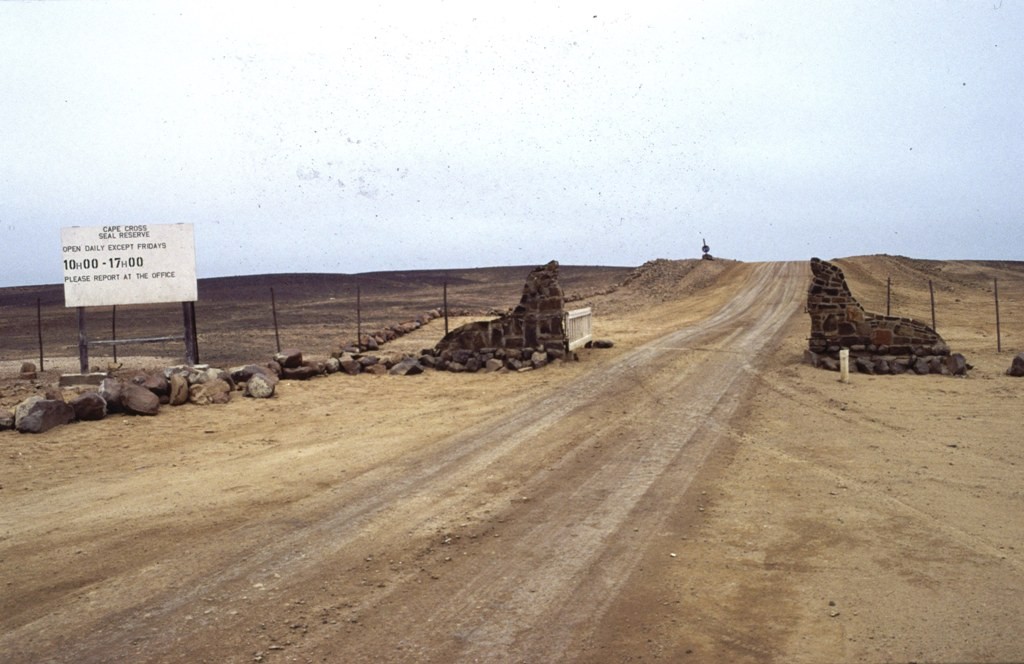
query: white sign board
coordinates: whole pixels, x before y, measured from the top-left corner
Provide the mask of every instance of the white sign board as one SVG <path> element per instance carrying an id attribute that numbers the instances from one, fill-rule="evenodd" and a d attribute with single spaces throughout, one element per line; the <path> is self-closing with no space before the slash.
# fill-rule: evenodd
<path id="1" fill-rule="evenodd" d="M 197 300 L 197 284 L 195 266 L 194 232 L 192 224 L 141 224 L 91 227 L 73 227 L 61 229 L 65 303 L 67 307 L 100 306 L 170 302 L 189 302 Z"/>

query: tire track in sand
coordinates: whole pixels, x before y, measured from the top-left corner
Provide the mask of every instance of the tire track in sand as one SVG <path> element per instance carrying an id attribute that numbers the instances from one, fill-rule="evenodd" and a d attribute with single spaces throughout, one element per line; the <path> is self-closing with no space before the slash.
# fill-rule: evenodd
<path id="1" fill-rule="evenodd" d="M 802 263 L 751 264 L 748 280 L 737 296 L 709 318 L 632 350 L 614 365 L 584 374 L 554 398 L 544 399 L 498 423 L 487 423 L 458 433 L 386 470 L 378 468 L 343 486 L 322 517 L 305 521 L 281 538 L 252 545 L 259 524 L 243 526 L 208 547 L 209 561 L 179 586 L 155 596 L 126 599 L 100 629 L 84 635 L 61 654 L 71 660 L 101 661 L 105 655 L 136 653 L 139 660 L 189 653 L 202 629 L 188 614 L 205 598 L 220 598 L 221 621 L 205 626 L 212 633 L 241 632 L 248 612 L 238 598 L 251 593 L 254 581 L 280 595 L 319 584 L 325 569 L 363 559 L 367 550 L 408 547 L 409 535 L 487 508 L 509 517 L 501 527 L 500 549 L 453 560 L 440 584 L 424 584 L 415 572 L 395 575 L 388 587 L 354 598 L 363 616 L 358 634 L 313 629 L 300 644 L 305 652 L 326 652 L 345 661 L 481 661 L 499 655 L 514 661 L 553 661 L 568 658 L 596 623 L 642 554 L 635 533 L 651 534 L 664 520 L 664 507 L 683 494 L 718 441 L 758 365 L 758 354 L 770 348 L 785 322 L 800 311 L 807 270 Z M 515 489 L 481 498 L 479 479 L 490 474 L 515 484 Z M 530 497 L 509 507 L 512 493 Z M 612 409 L 626 411 L 626 417 L 611 416 Z"/>
<path id="2" fill-rule="evenodd" d="M 655 504 L 681 496 L 700 470 L 702 461 L 714 450 L 756 367 L 756 356 L 770 345 L 785 323 L 800 310 L 805 276 L 803 264 L 756 265 L 746 288 L 724 308 L 698 325 L 682 329 L 636 349 L 614 366 L 566 388 L 563 399 L 542 409 L 541 425 L 484 437 L 485 446 L 496 458 L 466 469 L 474 474 L 536 442 L 538 436 L 564 433 L 549 420 L 565 416 L 573 403 L 572 419 L 604 418 L 610 403 L 629 402 L 629 418 L 615 419 L 602 428 L 565 433 L 575 437 L 571 452 L 515 489 L 530 499 L 516 506 L 501 529 L 500 551 L 462 563 L 462 569 L 445 573 L 456 580 L 401 599 L 387 609 L 389 627 L 369 631 L 387 657 L 409 661 L 485 661 L 499 653 L 510 661 L 562 661 L 576 652 L 628 576 L 640 555 L 637 532 L 650 536 L 664 519 L 664 510 L 638 508 L 646 494 L 657 494 Z M 586 458 L 597 442 L 601 451 Z"/>

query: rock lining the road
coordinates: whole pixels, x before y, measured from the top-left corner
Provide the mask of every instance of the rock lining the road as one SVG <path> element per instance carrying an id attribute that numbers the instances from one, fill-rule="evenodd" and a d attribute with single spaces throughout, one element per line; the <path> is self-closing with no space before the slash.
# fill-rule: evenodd
<path id="1" fill-rule="evenodd" d="M 1024 351 L 1015 356 L 1006 372 L 1007 375 L 1017 377 L 1024 377 Z"/>
<path id="2" fill-rule="evenodd" d="M 307 380 L 335 373 L 352 376 L 362 374 L 375 375 L 414 376 L 428 369 L 461 373 L 507 373 L 538 369 L 558 360 L 575 359 L 575 355 L 556 348 L 549 349 L 528 347 L 521 349 L 492 349 L 444 351 L 437 353 L 432 349 L 426 349 L 417 356 L 406 354 L 375 354 L 342 352 L 323 361 L 305 359 L 301 351 L 293 349 L 278 354 L 264 365 L 249 364 L 228 370 L 202 365 L 177 365 L 155 372 L 139 372 L 128 379 L 109 376 L 96 388 L 81 393 L 67 402 L 59 390 L 52 390 L 48 399 L 34 394 L 21 402 L 13 414 L 0 408 L 0 430 L 15 429 L 24 433 L 41 433 L 70 422 L 99 420 L 112 413 L 142 416 L 158 415 L 161 406 L 177 407 L 187 403 L 204 406 L 229 403 L 236 393 L 252 398 L 265 399 L 273 397 L 280 380 Z M 286 356 L 287 367 L 281 364 L 282 355 Z"/>
<path id="3" fill-rule="evenodd" d="M 564 294 L 558 282 L 558 262 L 552 261 L 529 272 L 518 307 L 494 320 L 466 325 L 446 335 L 434 348 L 422 350 L 419 355 L 366 353 L 363 349 L 379 351 L 383 344 L 416 330 L 442 315 L 435 309 L 415 319 L 362 336 L 356 344 L 345 344 L 324 361 L 307 359 L 299 348 L 279 350 L 266 365 L 250 364 L 228 370 L 201 365 L 176 365 L 157 372 L 140 372 L 126 380 L 107 376 L 96 390 L 77 396 L 69 406 L 58 391 L 55 399 L 44 400 L 34 395 L 17 407 L 33 413 L 33 417 L 11 418 L 12 426 L 23 432 L 41 432 L 68 422 L 98 420 L 110 413 L 152 416 L 164 405 L 178 406 L 187 403 L 199 406 L 229 403 L 235 391 L 259 400 L 274 397 L 279 380 L 306 380 L 335 373 L 413 376 L 430 369 L 460 373 L 507 373 L 539 369 L 553 362 L 578 358 L 566 350 L 564 326 Z M 592 347 L 611 347 L 610 341 L 601 341 Z M 7 421 L 0 416 L 0 428 Z"/>

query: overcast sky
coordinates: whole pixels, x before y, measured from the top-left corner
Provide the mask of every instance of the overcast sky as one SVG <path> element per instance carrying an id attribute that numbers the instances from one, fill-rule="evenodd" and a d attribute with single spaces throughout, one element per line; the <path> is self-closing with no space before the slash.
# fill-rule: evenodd
<path id="1" fill-rule="evenodd" d="M 565 264 L 638 265 L 653 258 L 698 258 L 703 237 L 715 255 L 750 261 L 888 253 L 924 258 L 1024 259 L 1024 4 L 1020 0 L 857 2 L 496 2 L 306 3 L 2 2 L 0 13 L 0 286 L 60 282 L 62 227 L 189 222 L 195 225 L 198 277 L 275 272 L 334 272 L 540 264 L 554 258 Z"/>

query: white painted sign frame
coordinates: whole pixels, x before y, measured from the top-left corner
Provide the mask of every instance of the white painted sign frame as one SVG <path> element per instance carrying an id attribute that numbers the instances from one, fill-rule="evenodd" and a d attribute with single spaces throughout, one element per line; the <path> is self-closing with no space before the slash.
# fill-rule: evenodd
<path id="1" fill-rule="evenodd" d="M 61 228 L 61 238 L 65 307 L 77 307 L 176 302 L 194 302 L 197 298 L 194 232 L 193 224 L 140 224 Z"/>
<path id="2" fill-rule="evenodd" d="M 79 357 L 81 374 L 88 373 L 88 346 L 93 345 L 111 345 L 181 340 L 185 341 L 186 361 L 190 364 L 198 364 L 198 347 L 195 320 L 195 302 L 198 298 L 195 258 L 194 229 L 192 224 L 134 224 L 91 227 L 70 227 L 61 229 L 65 306 L 77 308 L 79 335 Z M 89 340 L 86 333 L 86 307 L 160 303 L 181 302 L 183 312 L 184 335 L 135 339 Z"/>

